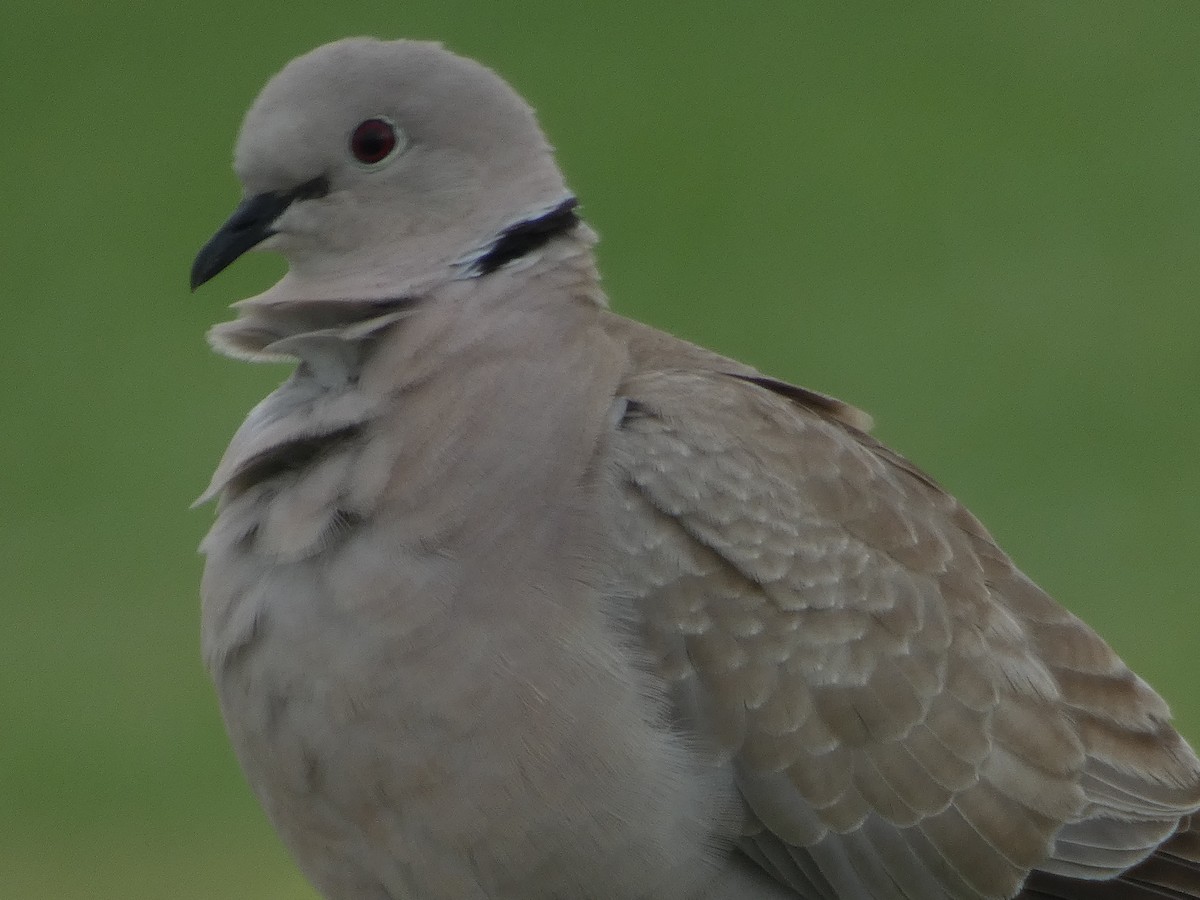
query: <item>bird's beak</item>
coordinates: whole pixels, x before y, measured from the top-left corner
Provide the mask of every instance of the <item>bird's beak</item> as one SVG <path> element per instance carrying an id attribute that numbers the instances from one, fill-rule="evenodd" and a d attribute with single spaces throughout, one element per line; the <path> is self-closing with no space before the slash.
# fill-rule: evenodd
<path id="1" fill-rule="evenodd" d="M 244 199 L 228 219 L 197 254 L 191 269 L 190 284 L 193 291 L 218 274 L 243 254 L 277 232 L 273 225 L 294 201 L 322 197 L 328 192 L 328 182 L 323 178 L 316 178 L 290 191 L 261 193 Z"/>
<path id="2" fill-rule="evenodd" d="M 273 226 L 275 222 L 291 202 L 291 196 L 272 192 L 255 195 L 243 200 L 228 219 L 197 254 L 192 266 L 190 280 L 192 291 L 205 283 L 227 267 L 244 253 L 275 233 Z"/>

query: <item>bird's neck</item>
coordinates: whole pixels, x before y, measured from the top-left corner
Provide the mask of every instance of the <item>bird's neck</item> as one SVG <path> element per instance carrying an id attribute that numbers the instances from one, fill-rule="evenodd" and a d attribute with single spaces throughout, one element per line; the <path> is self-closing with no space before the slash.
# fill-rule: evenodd
<path id="1" fill-rule="evenodd" d="M 356 429 L 377 418 L 393 397 L 446 375 L 476 391 L 500 390 L 498 378 L 489 385 L 468 373 L 490 367 L 510 373 L 512 360 L 525 360 L 537 367 L 563 369 L 549 379 L 554 382 L 585 366 L 591 325 L 604 302 L 591 252 L 594 236 L 581 224 L 581 232 L 558 236 L 524 255 L 478 275 L 448 274 L 428 281 L 420 290 L 357 300 L 310 300 L 302 295 L 287 299 L 280 291 L 239 303 L 239 319 L 213 328 L 209 339 L 221 353 L 250 361 L 292 359 L 300 361 L 293 376 L 253 410 L 233 440 L 202 500 L 211 498 L 256 469 L 255 461 L 295 445 Z M 528 360 L 531 348 L 543 355 L 537 360 Z"/>
<path id="2" fill-rule="evenodd" d="M 438 258 L 402 247 L 382 255 L 383 263 L 361 267 L 352 278 L 338 274 L 319 276 L 293 269 L 268 291 L 235 304 L 239 317 L 211 328 L 208 339 L 218 353 L 246 361 L 277 361 L 295 358 L 306 362 L 315 347 L 334 348 L 337 344 L 357 345 L 407 316 L 416 308 L 448 303 L 486 307 L 491 303 L 512 304 L 514 298 L 565 295 L 606 306 L 594 262 L 595 233 L 577 217 L 573 196 L 529 211 L 482 236 L 463 238 L 455 252 Z"/>

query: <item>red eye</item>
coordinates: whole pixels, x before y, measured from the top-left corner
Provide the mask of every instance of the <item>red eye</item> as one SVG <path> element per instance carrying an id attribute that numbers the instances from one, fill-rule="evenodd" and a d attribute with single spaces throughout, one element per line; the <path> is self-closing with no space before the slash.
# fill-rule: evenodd
<path id="1" fill-rule="evenodd" d="M 395 126 L 383 118 L 371 118 L 360 123 L 355 129 L 350 140 L 351 151 L 357 160 L 368 165 L 377 163 L 388 157 L 394 150 L 398 142 Z"/>

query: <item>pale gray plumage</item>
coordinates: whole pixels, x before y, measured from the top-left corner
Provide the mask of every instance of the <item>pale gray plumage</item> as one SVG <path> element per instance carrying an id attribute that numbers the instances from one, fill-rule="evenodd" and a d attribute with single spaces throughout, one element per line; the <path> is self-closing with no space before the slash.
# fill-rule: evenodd
<path id="1" fill-rule="evenodd" d="M 1200 896 L 1200 854 L 1190 817 L 1200 809 L 1200 762 L 1170 725 L 1167 705 L 1087 627 L 1023 577 L 973 517 L 925 475 L 868 436 L 862 413 L 608 312 L 592 261 L 593 233 L 581 222 L 530 108 L 489 70 L 431 44 L 353 39 L 322 47 L 286 66 L 250 108 L 235 153 L 248 200 L 196 261 L 197 285 L 254 245 L 284 254 L 289 274 L 210 335 L 217 350 L 245 359 L 296 358 L 296 372 L 249 414 L 202 498 L 220 498 L 217 520 L 204 543 L 203 648 L 236 753 L 265 810 L 311 881 L 331 900 L 426 898 L 944 898 Z M 398 146 L 377 161 L 355 160 L 350 136 L 373 118 L 396 130 Z"/>

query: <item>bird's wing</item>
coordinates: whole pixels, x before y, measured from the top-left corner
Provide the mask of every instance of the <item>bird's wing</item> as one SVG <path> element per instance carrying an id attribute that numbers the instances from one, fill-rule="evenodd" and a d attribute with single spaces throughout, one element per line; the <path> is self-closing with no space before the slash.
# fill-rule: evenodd
<path id="1" fill-rule="evenodd" d="M 806 898 L 1011 898 L 1033 868 L 1072 878 L 1106 878 L 1137 863 L 1174 831 L 1181 816 L 1200 807 L 1200 762 L 1168 722 L 1168 707 L 1097 635 L 1019 572 L 974 517 L 927 476 L 859 430 L 833 406 L 750 374 L 667 367 L 668 353 L 639 354 L 659 363 L 627 378 L 612 449 L 621 495 L 619 542 L 654 664 L 670 685 L 681 718 L 729 761 L 752 818 L 744 849 Z"/>

